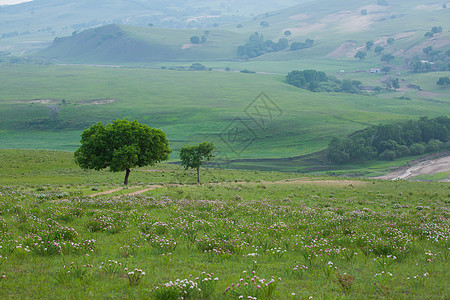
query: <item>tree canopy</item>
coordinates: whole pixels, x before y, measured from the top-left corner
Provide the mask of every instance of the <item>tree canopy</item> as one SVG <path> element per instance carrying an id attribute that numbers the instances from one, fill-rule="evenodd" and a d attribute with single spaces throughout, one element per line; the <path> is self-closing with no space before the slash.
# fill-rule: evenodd
<path id="1" fill-rule="evenodd" d="M 197 170 L 197 182 L 200 183 L 200 175 L 199 170 L 205 161 L 208 161 L 215 156 L 213 155 L 214 147 L 213 143 L 203 142 L 198 145 L 189 146 L 185 146 L 181 149 L 180 154 L 181 164 L 186 168 L 184 169 L 192 168 Z"/>
<path id="2" fill-rule="evenodd" d="M 133 167 L 141 167 L 154 164 L 168 159 L 171 152 L 168 141 L 165 134 L 161 130 L 151 128 L 134 120 L 132 121 L 117 119 L 106 125 L 101 122 L 93 125 L 82 133 L 81 138 L 81 145 L 74 155 L 75 161 L 81 168 L 99 170 L 107 168 L 112 172 L 117 172 L 126 171 L 124 184 L 127 185 L 130 172 Z"/>
<path id="3" fill-rule="evenodd" d="M 445 87 L 450 85 L 450 78 L 448 77 L 440 77 L 438 81 L 437 80 L 436 84 L 442 87 Z"/>
<path id="4" fill-rule="evenodd" d="M 424 117 L 419 120 L 374 126 L 355 132 L 345 139 L 333 138 L 328 147 L 328 159 L 333 163 L 337 164 L 346 163 L 352 161 L 362 161 L 375 159 L 392 160 L 399 157 L 421 154 L 427 151 L 430 152 L 438 150 L 448 146 L 450 130 L 450 119 L 447 117 L 439 117 L 432 119 Z"/>

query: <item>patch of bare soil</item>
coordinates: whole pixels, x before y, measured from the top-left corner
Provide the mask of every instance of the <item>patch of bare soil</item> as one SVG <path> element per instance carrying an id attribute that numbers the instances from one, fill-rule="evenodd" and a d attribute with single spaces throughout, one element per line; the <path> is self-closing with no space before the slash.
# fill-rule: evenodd
<path id="1" fill-rule="evenodd" d="M 139 190 L 131 193 L 125 194 L 125 196 L 139 195 L 144 193 L 148 191 L 160 188 L 161 188 L 165 187 L 161 185 L 154 185 L 154 186 L 146 188 L 146 189 Z"/>
<path id="2" fill-rule="evenodd" d="M 122 190 L 124 188 L 120 187 L 122 188 L 118 188 L 114 189 L 101 192 L 89 195 L 89 197 L 94 197 L 104 195 L 111 194 L 118 191 Z"/>
<path id="3" fill-rule="evenodd" d="M 446 93 L 439 93 L 423 91 L 420 91 L 419 94 L 426 97 L 436 97 L 450 95 L 450 94 Z"/>
<path id="4" fill-rule="evenodd" d="M 305 14 L 295 14 L 297 15 L 293 15 L 289 17 L 290 20 L 297 21 L 301 21 L 309 18 L 309 16 Z"/>
<path id="5" fill-rule="evenodd" d="M 75 102 L 78 104 L 85 105 L 102 105 L 112 103 L 116 101 L 115 99 L 95 99 L 91 100 L 84 100 Z"/>
<path id="6" fill-rule="evenodd" d="M 51 104 L 60 103 L 61 101 L 62 100 L 50 99 L 34 99 L 32 100 L 22 100 L 12 101 L 15 103 L 26 103 L 30 104 L 34 103 L 45 104 Z"/>
<path id="7" fill-rule="evenodd" d="M 295 36 L 298 35 L 302 35 L 317 31 L 325 27 L 325 24 L 321 23 L 308 24 L 304 23 L 305 24 L 299 24 L 298 26 L 294 27 L 287 28 L 283 29 L 283 33 L 285 31 L 291 31 L 291 35 Z"/>
<path id="8" fill-rule="evenodd" d="M 434 2 L 436 3 L 432 3 L 421 5 L 419 5 L 414 8 L 417 10 L 428 10 L 441 9 L 442 7 L 440 3 L 438 2 Z"/>
<path id="9" fill-rule="evenodd" d="M 350 55 L 354 50 L 357 45 L 357 42 L 355 41 L 347 41 L 342 44 L 338 48 L 326 55 L 328 57 L 333 57 L 331 58 L 338 57 L 342 57 Z"/>
<path id="10" fill-rule="evenodd" d="M 395 56 L 403 56 L 412 57 L 417 54 L 422 54 L 424 48 L 431 46 L 434 48 L 441 48 L 450 45 L 450 37 L 448 36 L 441 36 L 440 34 L 436 34 L 434 38 L 426 40 L 424 42 L 417 45 L 413 47 L 406 49 L 402 49 L 397 51 L 393 53 Z"/>
<path id="11" fill-rule="evenodd" d="M 265 184 L 308 184 L 327 185 L 337 186 L 364 185 L 368 183 L 363 181 L 345 180 L 314 180 L 302 178 L 292 178 L 294 179 L 289 179 L 272 182 L 270 182 L 264 181 Z"/>
<path id="12" fill-rule="evenodd" d="M 194 47 L 194 44 L 190 43 L 186 43 L 188 44 L 183 44 L 181 49 L 184 50 Z"/>
<path id="13" fill-rule="evenodd" d="M 446 152 L 443 157 L 437 158 L 433 158 L 429 156 L 415 161 L 410 162 L 406 165 L 388 174 L 382 176 L 376 177 L 376 179 L 395 180 L 403 179 L 404 180 L 411 179 L 416 176 L 423 175 L 431 175 L 446 172 L 450 172 L 450 152 Z M 450 178 L 448 178 L 443 182 L 449 182 Z"/>

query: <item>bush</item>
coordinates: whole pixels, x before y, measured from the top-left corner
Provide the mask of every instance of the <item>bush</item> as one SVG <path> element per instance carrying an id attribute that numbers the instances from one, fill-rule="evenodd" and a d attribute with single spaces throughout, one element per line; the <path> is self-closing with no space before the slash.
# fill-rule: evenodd
<path id="1" fill-rule="evenodd" d="M 195 63 L 191 65 L 190 68 L 191 70 L 200 71 L 205 71 L 207 69 L 203 64 L 197 63 Z"/>
<path id="2" fill-rule="evenodd" d="M 426 151 L 429 152 L 434 152 L 439 150 L 443 148 L 444 147 L 444 143 L 442 141 L 434 139 L 431 139 L 426 146 Z"/>
<path id="3" fill-rule="evenodd" d="M 411 154 L 415 155 L 419 155 L 424 153 L 426 149 L 424 145 L 417 143 L 413 144 L 409 147 Z"/>
<path id="4" fill-rule="evenodd" d="M 191 43 L 194 44 L 199 44 L 201 40 L 200 39 L 198 36 L 192 36 L 190 39 Z"/>
<path id="5" fill-rule="evenodd" d="M 396 152 L 393 150 L 386 150 L 380 155 L 382 159 L 390 161 L 395 160 L 393 159 L 397 158 Z"/>

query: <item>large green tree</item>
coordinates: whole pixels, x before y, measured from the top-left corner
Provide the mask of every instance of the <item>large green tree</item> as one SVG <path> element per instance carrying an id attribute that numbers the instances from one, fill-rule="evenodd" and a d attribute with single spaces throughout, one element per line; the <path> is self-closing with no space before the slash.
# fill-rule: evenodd
<path id="1" fill-rule="evenodd" d="M 171 152 L 165 133 L 158 129 L 154 129 L 142 124 L 135 120 L 132 121 L 117 119 L 106 125 L 101 122 L 93 125 L 82 133 L 81 138 L 81 146 L 75 152 L 75 161 L 81 168 L 99 170 L 109 167 L 110 171 L 115 172 L 126 171 L 124 184 L 127 185 L 130 172 L 133 167 L 141 167 L 151 165 L 168 159 Z"/>
<path id="2" fill-rule="evenodd" d="M 180 154 L 181 164 L 186 168 L 184 169 L 192 168 L 197 170 L 197 182 L 200 183 L 200 173 L 199 171 L 201 166 L 204 162 L 209 160 L 214 157 L 213 153 L 214 149 L 213 143 L 203 142 L 198 145 L 189 146 L 185 146 L 181 149 Z"/>

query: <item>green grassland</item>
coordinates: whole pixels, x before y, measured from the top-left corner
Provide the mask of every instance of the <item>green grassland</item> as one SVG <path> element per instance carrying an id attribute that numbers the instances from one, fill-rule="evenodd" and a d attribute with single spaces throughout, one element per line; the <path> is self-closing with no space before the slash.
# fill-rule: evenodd
<path id="1" fill-rule="evenodd" d="M 73 151 L 78 147 L 81 131 L 99 121 L 107 122 L 116 118 L 133 118 L 166 132 L 174 152 L 171 159 L 176 159 L 178 150 L 185 144 L 208 140 L 216 143 L 219 152 L 231 159 L 244 158 L 283 158 L 310 154 L 324 149 L 333 136 L 344 136 L 370 125 L 426 116 L 439 116 L 448 110 L 448 98 L 432 102 L 414 98 L 410 101 L 389 98 L 384 94 L 373 96 L 330 93 L 313 93 L 287 85 L 283 76 L 266 74 L 246 74 L 230 72 L 190 72 L 129 68 L 112 68 L 69 66 L 25 66 L 4 64 L 0 69 L 1 92 L 0 97 L 0 110 L 2 114 L 0 125 L 1 148 L 22 148 L 64 150 Z M 246 109 L 261 92 L 265 92 L 280 110 L 270 117 L 266 114 L 264 126 L 260 127 L 245 113 Z M 252 142 L 244 150 L 245 143 L 228 140 L 229 126 L 238 116 L 246 124 L 234 123 L 239 130 L 245 130 L 240 139 L 252 138 Z M 35 101 L 48 100 L 45 104 Z M 425 75 L 431 83 L 431 75 Z M 116 100 L 102 102 L 97 100 Z"/>
<path id="2" fill-rule="evenodd" d="M 84 185 L 83 194 L 92 194 L 106 190 L 113 187 L 122 187 L 123 178 L 125 173 L 113 173 L 106 170 L 100 171 L 82 170 L 75 164 L 72 152 L 41 150 L 25 150 L 1 149 L 0 154 L 0 176 L 2 185 L 14 185 L 19 184 L 23 186 L 44 185 L 56 185 L 70 189 L 71 185 L 78 186 Z M 191 170 L 185 170 L 180 166 L 172 164 L 163 163 L 151 166 L 134 169 L 130 176 L 130 186 L 137 187 L 152 184 L 191 184 L 196 183 L 196 173 Z M 256 171 L 251 171 L 220 169 L 216 170 L 202 167 L 201 178 L 202 182 L 216 183 L 221 182 L 257 182 L 262 180 L 273 181 L 299 177 L 299 174 Z M 309 175 L 302 175 L 303 178 L 309 178 Z"/>
<path id="3" fill-rule="evenodd" d="M 134 196 L 124 194 L 138 190 L 139 185 L 112 194 L 90 197 L 86 195 L 119 187 L 114 183 L 120 174 L 79 171 L 73 164 L 70 153 L 50 151 L 0 150 L 0 298 L 113 298 L 176 299 L 181 296 L 187 299 L 233 299 L 250 296 L 265 299 L 345 298 L 446 299 L 450 293 L 448 285 L 449 185 L 445 183 L 424 183 L 400 181 L 354 180 L 309 177 L 288 181 L 290 174 L 269 172 L 209 170 L 210 176 L 220 178 L 226 174 L 231 181 L 187 186 L 188 181 L 178 181 L 178 185 L 167 185 L 169 179 L 182 170 L 178 167 L 162 164 L 151 171 L 134 170 L 131 180 L 141 180 L 143 189 L 150 184 L 158 184 L 162 187 Z M 190 180 L 196 180 L 193 172 Z"/>

